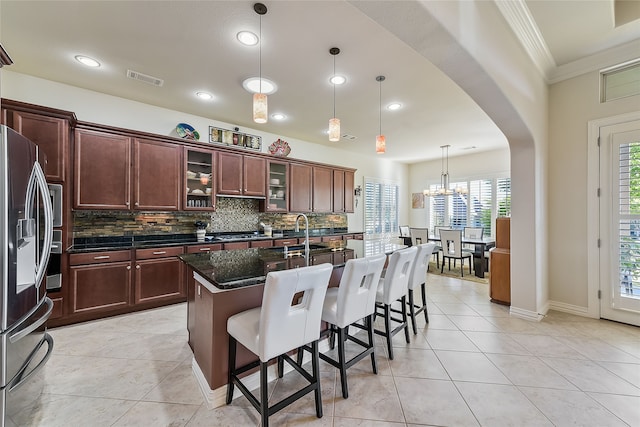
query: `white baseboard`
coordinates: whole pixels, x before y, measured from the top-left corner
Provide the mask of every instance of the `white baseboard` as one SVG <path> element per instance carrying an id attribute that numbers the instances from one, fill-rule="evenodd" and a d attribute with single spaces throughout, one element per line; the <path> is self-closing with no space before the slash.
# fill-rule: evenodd
<path id="1" fill-rule="evenodd" d="M 526 320 L 533 321 L 539 321 L 543 319 L 544 315 L 534 311 L 526 310 L 518 308 L 511 306 L 510 309 L 510 315 Z"/>
<path id="2" fill-rule="evenodd" d="M 578 316 L 594 318 L 589 312 L 588 307 L 584 307 L 555 301 L 550 301 L 550 309 L 576 315 Z"/>
<path id="3" fill-rule="evenodd" d="M 211 389 L 194 356 L 192 360 L 192 370 L 198 384 L 209 409 L 216 408 L 226 404 L 227 385 L 226 384 L 214 390 Z M 250 390 L 258 389 L 260 385 L 260 373 L 256 372 L 242 378 L 243 384 Z M 268 383 L 277 379 L 277 363 L 268 367 Z M 324 339 L 318 343 L 319 352 L 323 353 L 329 350 L 329 345 L 328 340 Z M 311 356 L 308 352 L 304 352 L 303 364 L 310 361 Z M 295 369 L 285 362 L 284 367 L 285 374 Z M 234 399 L 243 394 L 236 388 L 234 391 Z"/>

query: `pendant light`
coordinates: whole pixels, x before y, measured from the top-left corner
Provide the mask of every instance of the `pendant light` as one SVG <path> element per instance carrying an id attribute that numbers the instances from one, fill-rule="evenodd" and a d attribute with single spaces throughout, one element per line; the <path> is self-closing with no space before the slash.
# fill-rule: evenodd
<path id="1" fill-rule="evenodd" d="M 340 119 L 336 118 L 335 109 L 335 88 L 336 84 L 333 81 L 333 117 L 329 121 L 329 141 L 336 142 L 340 140 Z M 329 52 L 333 57 L 333 76 L 335 76 L 335 58 L 340 52 L 340 48 L 334 47 L 330 48 Z"/>
<path id="2" fill-rule="evenodd" d="M 459 187 L 454 190 L 449 188 L 450 179 L 448 171 L 448 150 L 451 145 L 444 145 L 440 147 L 442 152 L 441 163 L 441 171 L 440 186 L 435 189 L 435 191 L 425 190 L 423 192 L 424 195 L 430 197 L 443 196 L 447 196 L 455 194 L 466 194 L 468 189 Z"/>
<path id="3" fill-rule="evenodd" d="M 262 92 L 261 58 L 262 37 L 261 33 L 262 23 L 262 15 L 267 14 L 267 7 L 261 3 L 254 3 L 254 11 L 260 16 L 259 37 L 259 77 L 260 81 L 259 88 L 259 92 L 253 95 L 253 119 L 255 123 L 263 124 L 267 122 L 268 112 L 267 99 L 267 95 Z"/>
<path id="4" fill-rule="evenodd" d="M 386 77 L 381 75 L 376 77 L 376 79 L 379 83 L 379 133 L 376 137 L 376 144 L 375 148 L 377 154 L 384 154 L 386 150 L 386 139 L 381 130 L 381 117 L 382 111 L 381 90 L 381 86 Z"/>

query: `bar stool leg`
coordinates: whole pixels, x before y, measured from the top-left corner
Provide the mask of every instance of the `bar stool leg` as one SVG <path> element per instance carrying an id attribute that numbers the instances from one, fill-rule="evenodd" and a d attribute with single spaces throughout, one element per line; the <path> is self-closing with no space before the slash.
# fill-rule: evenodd
<path id="1" fill-rule="evenodd" d="M 278 356 L 277 361 L 277 370 L 278 376 L 279 378 L 283 378 L 284 370 L 284 359 L 282 356 Z M 300 349 L 298 349 L 298 354 L 300 354 Z"/>
<path id="2" fill-rule="evenodd" d="M 409 311 L 411 319 L 414 336 L 415 335 L 417 334 L 417 327 L 415 310 L 413 290 L 409 290 L 408 292 L 409 300 Z"/>
<path id="3" fill-rule="evenodd" d="M 346 336 L 344 328 L 338 328 L 338 356 L 340 376 L 341 377 L 342 391 L 343 398 L 348 399 L 348 391 L 346 370 L 345 351 L 345 344 Z"/>
<path id="4" fill-rule="evenodd" d="M 373 314 L 366 317 L 365 320 L 367 328 L 368 339 L 369 343 L 373 350 L 370 356 L 371 357 L 372 369 L 374 374 L 377 374 L 377 366 L 375 354 L 374 334 L 373 329 Z"/>
<path id="5" fill-rule="evenodd" d="M 312 344 L 312 364 L 313 376 L 316 382 L 315 393 L 316 412 L 317 418 L 321 418 L 323 415 L 322 404 L 321 389 L 320 382 L 319 361 L 319 357 L 318 342 L 316 339 Z"/>
<path id="6" fill-rule="evenodd" d="M 409 329 L 407 316 L 406 305 L 406 295 L 402 295 L 404 296 L 401 298 L 402 310 L 402 318 L 404 325 L 405 338 L 407 343 L 410 343 Z"/>
<path id="7" fill-rule="evenodd" d="M 429 323 L 429 321 L 427 309 L 426 288 L 426 283 L 421 284 L 421 290 L 423 305 L 423 310 L 426 322 L 427 323 Z"/>
<path id="8" fill-rule="evenodd" d="M 261 426 L 264 427 L 268 427 L 269 413 L 268 399 L 267 380 L 267 371 L 268 363 L 262 362 L 260 364 L 260 396 L 261 400 L 260 404 L 261 408 L 261 417 L 262 421 Z"/>
<path id="9" fill-rule="evenodd" d="M 393 360 L 392 339 L 391 333 L 390 312 L 390 306 L 386 304 L 384 306 L 384 316 L 385 330 L 385 334 L 387 342 L 387 346 L 390 360 Z"/>
<path id="10" fill-rule="evenodd" d="M 230 404 L 232 402 L 234 390 L 234 384 L 232 378 L 235 370 L 236 360 L 236 353 L 237 341 L 230 334 L 229 339 L 229 359 L 227 389 L 227 393 L 226 404 Z"/>

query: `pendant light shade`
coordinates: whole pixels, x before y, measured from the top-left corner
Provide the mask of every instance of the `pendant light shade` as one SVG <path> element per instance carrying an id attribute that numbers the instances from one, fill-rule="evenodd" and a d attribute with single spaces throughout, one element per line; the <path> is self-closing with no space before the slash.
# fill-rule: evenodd
<path id="1" fill-rule="evenodd" d="M 263 124 L 267 122 L 268 107 L 267 102 L 267 95 L 262 93 L 255 93 L 253 96 L 253 119 L 255 123 Z"/>
<path id="2" fill-rule="evenodd" d="M 261 58 L 262 37 L 261 32 L 261 27 L 262 15 L 267 14 L 267 7 L 261 3 L 254 3 L 254 11 L 260 16 L 259 39 L 259 77 L 260 81 L 259 92 L 253 95 L 253 119 L 255 123 L 262 124 L 267 123 L 268 112 L 267 95 L 262 92 Z"/>
<path id="3" fill-rule="evenodd" d="M 329 141 L 334 142 L 338 142 L 340 139 L 340 119 L 336 118 L 335 109 L 335 88 L 336 84 L 332 78 L 333 90 L 333 117 L 329 121 Z M 335 58 L 340 52 L 340 48 L 334 47 L 329 50 L 329 52 L 333 57 L 333 76 L 335 76 Z"/>
<path id="4" fill-rule="evenodd" d="M 377 154 L 384 154 L 386 151 L 386 139 L 381 130 L 381 117 L 382 113 L 381 90 L 382 82 L 386 77 L 381 75 L 376 77 L 376 79 L 379 83 L 379 133 L 376 137 L 376 146 L 375 146 Z"/>
<path id="5" fill-rule="evenodd" d="M 329 140 L 333 142 L 336 142 L 340 140 L 340 119 L 334 117 L 329 120 Z"/>
<path id="6" fill-rule="evenodd" d="M 384 154 L 386 151 L 386 140 L 385 136 L 380 134 L 376 136 L 376 153 L 379 154 Z"/>

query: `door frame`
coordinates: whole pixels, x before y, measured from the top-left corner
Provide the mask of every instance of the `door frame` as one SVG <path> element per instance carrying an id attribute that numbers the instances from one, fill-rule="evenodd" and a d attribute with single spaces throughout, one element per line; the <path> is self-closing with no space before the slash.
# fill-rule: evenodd
<path id="1" fill-rule="evenodd" d="M 601 167 L 600 162 L 600 149 L 598 142 L 601 127 L 610 126 L 640 119 L 640 112 L 633 112 L 595 120 L 588 121 L 587 180 L 587 267 L 588 299 L 587 316 L 600 319 L 601 315 L 599 292 L 600 288 L 600 249 L 597 244 L 601 234 L 600 229 L 600 199 L 598 193 L 600 182 Z"/>

